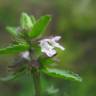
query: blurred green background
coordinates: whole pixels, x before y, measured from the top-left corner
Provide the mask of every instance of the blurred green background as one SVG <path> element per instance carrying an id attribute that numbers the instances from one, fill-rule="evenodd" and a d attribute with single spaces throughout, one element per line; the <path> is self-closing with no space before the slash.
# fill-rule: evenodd
<path id="1" fill-rule="evenodd" d="M 28 14 L 36 16 L 36 18 L 38 18 L 43 15 L 49 14 L 52 15 L 52 21 L 49 26 L 46 32 L 47 34 L 45 35 L 61 35 L 62 37 L 61 44 L 65 46 L 66 50 L 63 52 L 59 51 L 58 58 L 60 58 L 60 63 L 56 67 L 63 69 L 70 70 L 79 74 L 83 78 L 83 82 L 82 83 L 78 83 L 73 81 L 69 81 L 60 79 L 50 78 L 46 76 L 42 76 L 42 91 L 45 91 L 44 96 L 96 96 L 96 45 L 96 0 L 0 0 L 0 47 L 7 46 L 9 42 L 11 42 L 12 39 L 5 29 L 6 25 L 13 26 L 19 26 L 19 22 L 20 14 L 23 12 L 27 12 Z M 0 82 L 0 96 L 31 96 L 34 92 L 34 88 L 32 80 L 32 78 L 26 74 L 15 80 L 6 82 Z M 13 56 L 0 56 L 0 77 L 4 76 L 6 75 L 8 70 L 7 69 L 8 65 L 11 65 L 15 56 L 16 55 L 11 55 Z"/>

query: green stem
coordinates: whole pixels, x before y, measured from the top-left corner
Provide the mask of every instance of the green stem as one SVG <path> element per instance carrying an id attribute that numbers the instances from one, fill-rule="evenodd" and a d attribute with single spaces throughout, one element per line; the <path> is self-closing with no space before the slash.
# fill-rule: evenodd
<path id="1" fill-rule="evenodd" d="M 37 70 L 33 72 L 33 77 L 35 90 L 35 96 L 40 96 L 41 89 L 40 82 L 40 74 Z"/>
<path id="2" fill-rule="evenodd" d="M 32 67 L 31 73 L 33 76 L 34 85 L 35 89 L 35 96 L 41 96 L 40 93 L 41 95 L 41 90 L 40 79 L 40 75 L 39 68 Z M 33 53 L 34 55 L 34 53 L 31 47 L 31 45 L 32 45 L 30 40 L 28 40 L 28 42 L 30 46 L 29 52 L 31 60 L 30 62 L 31 64 L 34 59 L 33 55 L 34 57 Z"/>

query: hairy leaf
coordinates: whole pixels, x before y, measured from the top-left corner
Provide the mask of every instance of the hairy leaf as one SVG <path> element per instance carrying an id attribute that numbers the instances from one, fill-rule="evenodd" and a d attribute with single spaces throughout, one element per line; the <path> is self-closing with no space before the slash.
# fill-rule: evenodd
<path id="1" fill-rule="evenodd" d="M 21 17 L 20 21 L 22 29 L 28 29 L 32 28 L 33 24 L 30 16 L 28 16 L 28 14 L 23 12 L 21 15 Z"/>

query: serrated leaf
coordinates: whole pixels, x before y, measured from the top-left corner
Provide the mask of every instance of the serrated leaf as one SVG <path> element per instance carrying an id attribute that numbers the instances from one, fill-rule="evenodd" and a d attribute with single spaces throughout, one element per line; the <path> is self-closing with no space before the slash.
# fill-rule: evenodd
<path id="1" fill-rule="evenodd" d="M 67 71 L 63 70 L 65 71 L 61 70 L 55 69 L 45 68 L 47 69 L 43 69 L 42 71 L 50 76 L 58 78 L 69 79 L 69 80 L 73 80 L 81 82 L 82 80 L 80 76 L 79 75 L 72 72 Z"/>
<path id="2" fill-rule="evenodd" d="M 18 28 L 14 27 L 7 26 L 6 29 L 11 35 L 16 36 L 18 35 Z"/>
<path id="3" fill-rule="evenodd" d="M 3 54 L 12 54 L 24 51 L 28 50 L 29 46 L 26 44 L 19 44 L 15 45 L 11 45 L 5 48 L 1 48 L 0 51 L 0 55 Z"/>
<path id="4" fill-rule="evenodd" d="M 20 21 L 22 29 L 28 29 L 32 28 L 33 24 L 30 16 L 28 16 L 28 14 L 23 12 L 21 15 Z"/>
<path id="5" fill-rule="evenodd" d="M 44 31 L 49 23 L 50 19 L 51 21 L 51 16 L 45 15 L 47 16 L 42 16 L 34 25 L 32 29 L 28 34 L 29 34 L 29 37 L 34 38 L 35 38 L 44 32 Z"/>

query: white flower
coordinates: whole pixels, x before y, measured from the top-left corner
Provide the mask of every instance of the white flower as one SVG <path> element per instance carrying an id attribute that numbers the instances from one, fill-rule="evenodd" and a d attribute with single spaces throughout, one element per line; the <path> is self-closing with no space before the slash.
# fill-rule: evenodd
<path id="1" fill-rule="evenodd" d="M 61 36 L 56 36 L 50 40 L 49 39 L 49 43 L 53 46 L 61 49 L 62 50 L 66 49 L 63 47 L 58 43 L 56 42 L 59 41 L 61 38 Z"/>
<path id="2" fill-rule="evenodd" d="M 43 41 L 42 39 L 40 42 L 41 51 L 45 53 L 50 57 L 52 57 L 55 53 L 56 55 L 56 51 L 53 49 L 54 47 L 48 44 L 49 43 L 45 40 Z"/>
<path id="3" fill-rule="evenodd" d="M 27 51 L 21 53 L 21 57 L 27 60 L 30 60 L 29 56 L 29 52 Z"/>
<path id="4" fill-rule="evenodd" d="M 39 41 L 41 43 L 39 44 L 41 48 L 41 51 L 47 55 L 49 57 L 51 57 L 55 55 L 56 54 L 56 50 L 54 48 L 56 47 L 61 49 L 62 50 L 66 49 L 63 47 L 58 43 L 56 42 L 59 41 L 61 38 L 61 36 L 56 36 L 48 39 L 44 39 Z"/>

